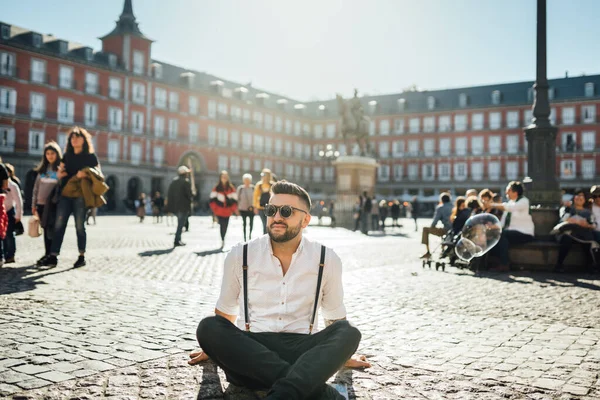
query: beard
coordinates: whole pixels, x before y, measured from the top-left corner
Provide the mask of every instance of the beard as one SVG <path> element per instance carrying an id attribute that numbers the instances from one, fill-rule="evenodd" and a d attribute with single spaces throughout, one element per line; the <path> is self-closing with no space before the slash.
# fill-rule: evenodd
<path id="1" fill-rule="evenodd" d="M 302 228 L 301 223 L 296 226 L 291 227 L 285 223 L 286 227 L 285 232 L 281 234 L 277 234 L 273 232 L 271 226 L 272 224 L 268 226 L 268 232 L 269 236 L 273 242 L 279 243 L 283 243 L 291 240 L 298 236 Z M 284 224 L 280 222 L 279 225 Z"/>

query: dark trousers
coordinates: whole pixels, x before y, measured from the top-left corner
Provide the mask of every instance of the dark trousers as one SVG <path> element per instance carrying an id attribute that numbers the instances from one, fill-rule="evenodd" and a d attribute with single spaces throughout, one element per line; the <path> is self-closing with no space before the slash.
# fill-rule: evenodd
<path id="1" fill-rule="evenodd" d="M 220 228 L 220 235 L 222 240 L 224 240 L 228 227 L 228 225 L 230 217 L 222 217 L 218 216 L 218 221 Z"/>
<path id="2" fill-rule="evenodd" d="M 514 230 L 504 230 L 498 243 L 490 252 L 490 254 L 495 256 L 500 259 L 500 263 L 505 266 L 509 264 L 509 255 L 508 253 L 510 245 L 519 244 L 525 244 L 534 240 L 535 239 L 532 235 L 528 235 Z"/>
<path id="3" fill-rule="evenodd" d="M 372 230 L 377 231 L 379 230 L 379 215 L 377 214 L 371 214 L 371 220 Z"/>
<path id="4" fill-rule="evenodd" d="M 53 224 L 53 222 L 47 222 L 46 224 L 47 226 L 43 228 L 43 232 L 45 249 L 45 255 L 49 255 L 51 251 L 51 246 L 52 242 L 53 234 L 54 231 L 52 227 L 48 229 L 48 224 L 54 225 Z M 37 213 L 41 221 L 44 211 L 44 205 L 37 205 L 36 208 Z"/>
<path id="5" fill-rule="evenodd" d="M 203 319 L 198 326 L 197 333 L 198 342 L 203 350 L 216 364 L 224 370 L 228 381 L 237 386 L 242 386 L 252 389 L 262 389 L 271 388 L 271 393 L 279 398 L 292 400 L 311 398 L 322 389 L 326 381 L 341 368 L 356 350 L 361 338 L 359 330 L 346 321 L 335 322 L 324 330 L 312 335 L 291 333 L 255 333 L 242 331 L 222 316 L 214 316 Z"/>
<path id="6" fill-rule="evenodd" d="M 11 210 L 7 211 L 8 221 L 7 229 L 5 238 L 3 240 L 3 249 L 4 260 L 14 258 L 16 251 L 15 227 L 16 221 L 15 217 L 16 213 L 14 207 Z"/>
<path id="7" fill-rule="evenodd" d="M 251 238 L 253 227 L 254 212 L 252 211 L 240 211 L 243 223 L 243 227 L 244 241 L 248 240 L 247 239 L 246 229 L 247 225 L 247 219 L 249 219 L 249 223 L 248 238 L 251 239 Z"/>
<path id="8" fill-rule="evenodd" d="M 267 232 L 267 217 L 265 213 L 264 209 L 260 209 L 262 210 L 259 210 L 259 215 L 261 219 L 263 226 L 263 234 L 266 234 Z"/>
<path id="9" fill-rule="evenodd" d="M 85 253 L 87 240 L 85 226 L 86 210 L 83 197 L 73 198 L 65 197 L 61 196 L 57 206 L 57 210 L 54 233 L 51 248 L 51 254 L 58 255 L 61 249 L 68 221 L 71 214 L 74 215 L 78 248 L 80 253 Z"/>
<path id="10" fill-rule="evenodd" d="M 557 262 L 557 266 L 562 266 L 572 246 L 572 244 L 576 242 L 570 235 L 564 234 L 559 238 L 559 250 Z M 586 255 L 587 265 L 588 269 L 592 269 L 593 262 L 591 254 L 591 244 L 585 243 L 581 243 L 584 249 Z"/>
<path id="11" fill-rule="evenodd" d="M 177 225 L 174 242 L 177 243 L 181 241 L 182 230 L 188 219 L 188 213 L 186 212 L 178 212 L 176 213 L 177 221 Z"/>

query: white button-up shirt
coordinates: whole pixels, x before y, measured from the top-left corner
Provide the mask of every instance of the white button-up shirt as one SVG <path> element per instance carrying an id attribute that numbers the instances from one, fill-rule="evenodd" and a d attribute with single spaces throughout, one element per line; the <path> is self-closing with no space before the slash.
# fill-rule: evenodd
<path id="1" fill-rule="evenodd" d="M 530 202 L 526 197 L 522 197 L 516 200 L 510 200 L 506 203 L 503 203 L 505 211 L 502 216 L 501 222 L 504 229 L 518 231 L 524 234 L 534 236 L 534 224 L 530 212 Z M 509 226 L 505 228 L 507 213 L 511 213 L 511 217 Z"/>
<path id="2" fill-rule="evenodd" d="M 314 305 L 320 260 L 321 245 L 303 237 L 299 246 L 293 255 L 289 269 L 284 277 L 280 261 L 274 256 L 269 235 L 265 235 L 248 242 L 248 303 L 250 330 L 254 332 L 276 332 L 309 333 L 309 327 Z M 243 298 L 243 243 L 232 247 L 224 262 L 224 272 L 221 291 L 216 307 L 221 312 L 231 315 L 238 314 L 237 325 L 240 329 L 245 329 Z M 319 298 L 319 305 L 325 319 L 334 320 L 346 317 L 346 310 L 343 301 L 342 272 L 341 260 L 332 249 L 327 248 L 322 283 Z M 314 331 L 318 330 L 318 312 L 315 318 Z"/>

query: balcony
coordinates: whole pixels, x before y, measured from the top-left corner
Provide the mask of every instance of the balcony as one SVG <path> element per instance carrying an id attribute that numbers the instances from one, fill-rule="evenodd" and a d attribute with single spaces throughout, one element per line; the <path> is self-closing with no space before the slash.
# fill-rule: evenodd
<path id="1" fill-rule="evenodd" d="M 59 88 L 62 89 L 76 90 L 77 88 L 77 81 L 73 79 L 60 79 L 59 77 Z"/>
<path id="2" fill-rule="evenodd" d="M 42 72 L 30 70 L 30 81 L 34 83 L 45 84 L 50 85 L 50 74 Z"/>
<path id="3" fill-rule="evenodd" d="M 19 69 L 14 65 L 10 65 L 2 64 L 4 65 L 0 65 L 0 76 L 14 77 L 18 77 L 19 73 Z"/>

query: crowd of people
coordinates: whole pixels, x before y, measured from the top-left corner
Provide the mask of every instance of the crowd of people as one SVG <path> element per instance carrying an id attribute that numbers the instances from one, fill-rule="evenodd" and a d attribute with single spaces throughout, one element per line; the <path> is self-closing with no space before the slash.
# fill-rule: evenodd
<path id="1" fill-rule="evenodd" d="M 354 231 L 359 230 L 366 235 L 370 231 L 385 231 L 386 226 L 386 220 L 390 217 L 392 221 L 391 224 L 392 227 L 401 227 L 399 220 L 401 216 L 401 211 L 404 210 L 406 216 L 410 215 L 412 209 L 409 203 L 402 204 L 398 199 L 389 201 L 385 199 L 378 200 L 376 196 L 371 197 L 365 190 L 357 199 L 353 208 Z"/>

